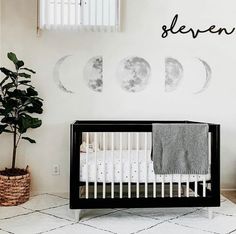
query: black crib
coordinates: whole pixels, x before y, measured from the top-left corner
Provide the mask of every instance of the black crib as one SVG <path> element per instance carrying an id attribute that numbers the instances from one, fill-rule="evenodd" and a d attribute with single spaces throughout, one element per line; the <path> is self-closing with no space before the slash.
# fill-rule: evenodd
<path id="1" fill-rule="evenodd" d="M 100 187 L 104 192 L 108 183 L 99 181 L 81 181 L 80 178 L 81 173 L 80 168 L 80 156 L 81 158 L 80 146 L 82 142 L 83 134 L 98 133 L 116 133 L 132 133 L 130 134 L 139 133 L 152 133 L 152 123 L 170 123 L 193 124 L 199 123 L 200 122 L 184 121 L 77 121 L 71 125 L 70 162 L 70 208 L 79 210 L 83 209 L 106 208 L 131 208 L 154 207 L 215 207 L 220 206 L 220 125 L 216 124 L 208 123 L 209 127 L 209 132 L 211 136 L 210 147 L 211 154 L 210 155 L 211 162 L 210 167 L 210 179 L 204 182 L 200 181 L 194 182 L 190 181 L 188 184 L 188 189 L 195 191 L 195 196 L 187 196 L 183 194 L 180 196 L 175 195 L 167 196 L 159 196 L 147 194 L 142 196 L 135 196 L 130 189 L 129 196 L 120 196 L 114 195 L 116 187 L 120 192 L 119 186 L 127 186 L 127 190 L 137 185 L 131 181 L 122 183 L 121 182 L 113 181 L 109 183 L 111 186 L 110 190 L 106 192 L 105 196 L 97 196 Z M 159 182 L 153 183 L 146 182 L 137 184 L 138 187 L 144 185 L 145 189 L 154 187 L 165 186 Z M 179 186 L 186 189 L 186 182 L 180 182 Z M 90 196 L 91 188 L 94 193 L 94 196 Z M 178 186 L 175 181 L 172 186 Z M 108 196 L 107 193 L 113 193 L 113 195 Z"/>

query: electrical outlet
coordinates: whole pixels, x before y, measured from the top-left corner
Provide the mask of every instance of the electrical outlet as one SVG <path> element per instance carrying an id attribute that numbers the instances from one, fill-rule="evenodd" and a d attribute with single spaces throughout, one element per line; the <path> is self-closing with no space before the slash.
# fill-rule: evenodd
<path id="1" fill-rule="evenodd" d="M 52 175 L 57 175 L 55 176 L 60 175 L 60 166 L 58 164 L 54 164 L 52 168 Z"/>

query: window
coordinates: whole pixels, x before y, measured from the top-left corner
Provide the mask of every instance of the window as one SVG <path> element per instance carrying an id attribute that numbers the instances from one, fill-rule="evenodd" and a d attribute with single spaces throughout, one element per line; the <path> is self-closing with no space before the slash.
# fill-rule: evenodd
<path id="1" fill-rule="evenodd" d="M 64 29 L 98 31 L 119 31 L 120 21 L 120 0 L 39 0 L 39 28 L 42 29 L 52 30 L 55 29 Z"/>

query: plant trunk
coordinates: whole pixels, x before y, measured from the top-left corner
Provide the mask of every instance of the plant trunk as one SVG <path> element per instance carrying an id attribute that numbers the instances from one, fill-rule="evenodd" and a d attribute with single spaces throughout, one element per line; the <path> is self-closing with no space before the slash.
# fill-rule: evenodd
<path id="1" fill-rule="evenodd" d="M 13 152 L 12 165 L 12 169 L 15 169 L 16 157 L 17 144 L 16 139 L 17 134 L 16 133 L 16 126 L 14 127 L 13 140 Z"/>

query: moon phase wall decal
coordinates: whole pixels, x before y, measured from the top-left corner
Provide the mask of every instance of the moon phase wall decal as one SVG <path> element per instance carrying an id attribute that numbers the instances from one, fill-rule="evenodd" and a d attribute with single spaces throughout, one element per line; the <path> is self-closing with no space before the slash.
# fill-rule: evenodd
<path id="1" fill-rule="evenodd" d="M 101 56 L 98 56 L 91 58 L 87 63 L 84 69 L 84 78 L 87 84 L 90 89 L 96 92 L 102 92 L 103 88 L 103 57 Z"/>
<path id="2" fill-rule="evenodd" d="M 75 93 L 74 92 L 66 88 L 63 84 L 60 78 L 60 70 L 61 66 L 66 59 L 72 55 L 67 55 L 65 56 L 64 56 L 57 61 L 54 67 L 53 73 L 53 77 L 54 81 L 58 87 L 58 88 L 64 92 L 71 94 Z"/>
<path id="3" fill-rule="evenodd" d="M 128 57 L 122 60 L 119 64 L 117 70 L 117 77 L 119 82 L 124 90 L 130 92 L 138 92 L 144 90 L 148 84 L 151 72 L 151 68 L 148 62 L 144 59 L 140 57 L 134 57 Z"/>
<path id="4" fill-rule="evenodd" d="M 165 59 L 165 91 L 167 92 L 171 92 L 177 89 L 183 77 L 183 67 L 180 62 L 176 59 L 169 57 Z"/>
<path id="5" fill-rule="evenodd" d="M 122 60 L 119 64 L 117 70 L 117 77 L 120 84 L 123 89 L 129 92 L 138 92 L 144 90 L 148 84 L 151 72 L 151 68 L 148 62 L 144 59 L 140 57 L 134 56 L 132 57 L 128 57 Z M 87 84 L 90 89 L 96 92 L 102 92 L 103 88 L 103 56 L 95 56 L 90 59 L 87 63 L 84 69 L 84 78 Z M 184 70 L 182 65 L 176 58 L 167 57 L 165 60 L 165 92 L 171 92 L 177 89 L 183 78 Z M 54 67 L 53 73 L 53 77 L 54 81 L 59 89 L 66 93 L 71 94 L 75 93 L 73 91 L 65 87 L 65 85 L 63 84 L 60 76 L 61 68 L 66 59 L 67 59 L 73 55 L 67 55 L 60 58 L 56 63 Z M 212 70 L 209 64 L 204 60 L 198 58 L 198 59 L 204 67 L 205 71 L 205 81 L 201 89 L 193 94 L 199 94 L 205 91 L 209 87 L 212 77 Z"/>
<path id="6" fill-rule="evenodd" d="M 204 84 L 202 88 L 202 89 L 197 92 L 194 93 L 197 94 L 204 92 L 209 86 L 212 76 L 212 70 L 208 63 L 205 61 L 199 58 L 197 59 L 203 64 L 205 69 L 206 79 Z"/>

